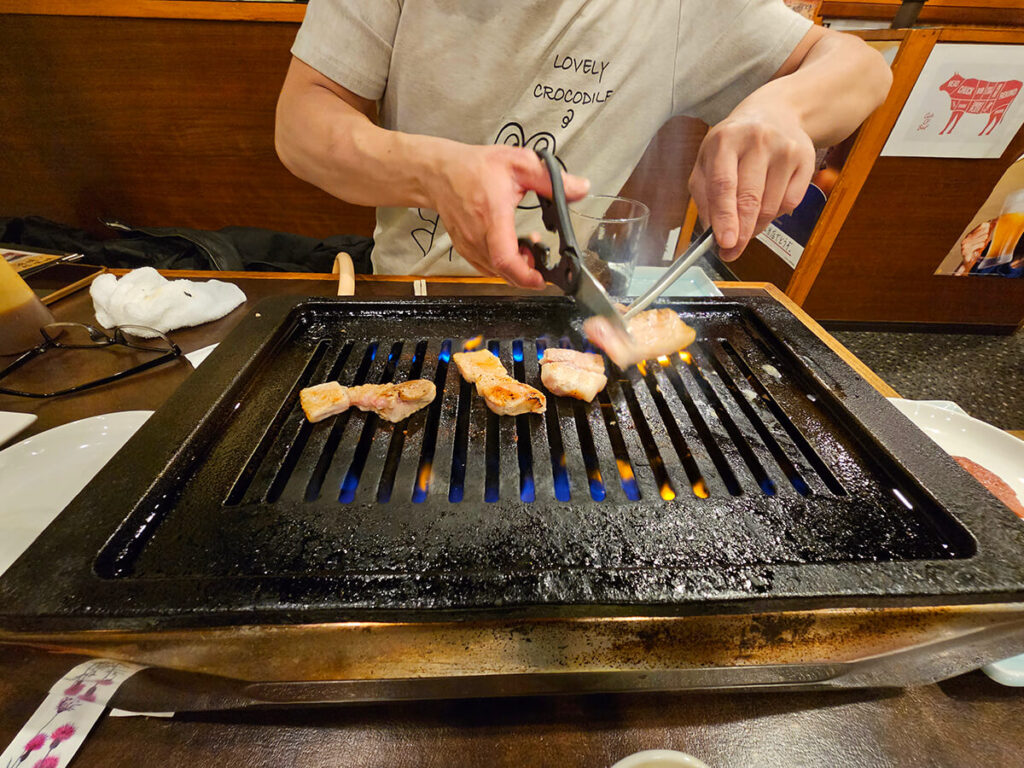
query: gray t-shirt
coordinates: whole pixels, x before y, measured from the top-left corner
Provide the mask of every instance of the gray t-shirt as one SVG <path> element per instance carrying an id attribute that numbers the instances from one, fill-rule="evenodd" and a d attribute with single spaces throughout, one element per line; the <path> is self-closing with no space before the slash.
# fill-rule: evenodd
<path id="1" fill-rule="evenodd" d="M 629 176 L 654 134 L 672 115 L 687 114 L 715 124 L 776 72 L 810 27 L 811 22 L 786 8 L 779 0 L 431 0 L 311 0 L 292 50 L 295 56 L 356 95 L 379 102 L 381 123 L 385 128 L 452 139 L 469 144 L 502 144 L 551 149 L 567 171 L 590 178 L 592 193 L 615 194 Z M 435 210 L 382 207 L 378 209 L 373 262 L 377 273 L 473 275 L 477 270 L 452 250 L 450 238 Z M 534 195 L 529 195 L 516 215 L 519 234 L 542 229 Z"/>

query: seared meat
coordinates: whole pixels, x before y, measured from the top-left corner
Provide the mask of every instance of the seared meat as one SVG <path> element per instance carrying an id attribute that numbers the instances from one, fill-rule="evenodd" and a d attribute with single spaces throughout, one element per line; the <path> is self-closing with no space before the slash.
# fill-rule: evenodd
<path id="1" fill-rule="evenodd" d="M 674 310 L 667 308 L 639 312 L 628 324 L 631 338 L 625 337 L 614 329 L 607 319 L 600 316 L 591 317 L 584 322 L 584 330 L 592 343 L 600 348 L 622 369 L 639 361 L 673 353 L 690 345 L 696 338 L 696 331 L 686 324 Z"/>
<path id="2" fill-rule="evenodd" d="M 401 421 L 432 402 L 436 394 L 435 384 L 429 380 L 417 379 L 395 384 L 372 384 L 346 388 L 337 382 L 329 382 L 300 390 L 300 402 L 308 420 L 316 422 L 346 410 L 350 407 L 356 407 L 364 411 L 371 411 L 391 422 Z"/>
<path id="3" fill-rule="evenodd" d="M 350 407 L 350 400 L 347 388 L 342 386 L 337 382 L 327 382 L 300 390 L 300 402 L 307 419 L 311 422 L 317 422 L 344 411 Z"/>
<path id="4" fill-rule="evenodd" d="M 479 350 L 472 352 L 462 352 L 453 354 L 452 358 L 464 379 L 472 383 L 476 382 L 481 375 L 507 376 L 508 372 L 501 363 L 498 357 L 488 350 Z"/>
<path id="5" fill-rule="evenodd" d="M 600 355 L 565 349 L 552 348 L 546 349 L 540 361 L 541 367 L 541 379 L 546 388 L 555 396 L 568 396 L 589 402 L 607 385 L 607 378 L 604 373 L 604 360 Z"/>
<path id="6" fill-rule="evenodd" d="M 551 363 L 568 363 L 580 369 L 598 373 L 604 373 L 605 364 L 601 355 L 576 351 L 571 349 L 546 348 L 540 360 L 542 366 Z"/>
<path id="7" fill-rule="evenodd" d="M 541 380 L 548 391 L 557 396 L 567 396 L 589 402 L 607 385 L 607 378 L 605 374 L 582 369 L 567 363 L 554 362 L 543 366 L 541 370 Z"/>
<path id="8" fill-rule="evenodd" d="M 436 395 L 436 388 L 433 382 L 421 378 L 395 384 L 363 385 L 349 388 L 349 395 L 352 406 L 357 407 L 361 410 L 373 412 L 385 420 L 398 423 L 432 402 Z"/>
<path id="9" fill-rule="evenodd" d="M 511 377 L 486 374 L 481 374 L 476 381 L 476 392 L 483 398 L 491 411 L 500 415 L 517 415 L 525 413 L 544 413 L 546 409 L 546 398 L 540 391 Z"/>

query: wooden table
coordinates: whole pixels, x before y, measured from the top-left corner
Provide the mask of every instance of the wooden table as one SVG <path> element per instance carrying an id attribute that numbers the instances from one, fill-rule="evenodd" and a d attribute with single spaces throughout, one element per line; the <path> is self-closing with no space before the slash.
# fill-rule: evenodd
<path id="1" fill-rule="evenodd" d="M 896 691 L 650 693 L 412 703 L 182 715 L 173 719 L 107 718 L 100 722 L 75 759 L 74 768 L 128 766 L 220 766 L 224 765 L 385 766 L 606 766 L 640 749 L 671 748 L 693 753 L 712 766 L 1006 766 L 1022 764 L 1024 692 L 999 686 L 977 671 L 942 683 Z M 36 403 L 0 397 L 0 410 L 35 411 L 39 416 L 32 433 L 80 418 L 109 411 L 157 407 L 192 371 L 184 361 L 90 393 Z M 10 740 L 39 704 L 50 684 L 81 659 L 14 646 L 0 647 L 0 748 Z M 263 296 L 282 293 L 333 295 L 335 282 L 329 276 L 221 275 L 239 283 L 249 298 L 247 305 L 218 322 L 172 334 L 186 353 L 221 339 Z M 488 280 L 429 283 L 430 295 L 507 293 L 507 289 Z M 414 292 L 408 280 L 368 279 L 357 282 L 356 295 L 410 296 Z M 91 301 L 83 292 L 54 305 L 58 320 L 92 321 Z M 806 317 L 811 327 L 886 394 L 896 394 Z M 731 284 L 722 288 L 731 294 L 771 290 L 754 284 Z"/>

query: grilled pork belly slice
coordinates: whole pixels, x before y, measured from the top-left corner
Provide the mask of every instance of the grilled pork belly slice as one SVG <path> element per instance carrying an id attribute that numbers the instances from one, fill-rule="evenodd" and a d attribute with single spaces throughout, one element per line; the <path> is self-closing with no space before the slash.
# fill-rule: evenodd
<path id="1" fill-rule="evenodd" d="M 329 382 L 300 390 L 300 402 L 309 422 L 317 422 L 342 412 L 351 407 L 356 407 L 363 411 L 370 411 L 391 422 L 401 421 L 432 402 L 436 395 L 436 388 L 433 382 L 421 378 L 396 384 L 371 384 L 345 388 L 337 382 Z"/>
<path id="2" fill-rule="evenodd" d="M 541 367 L 541 379 L 545 387 L 555 396 L 568 396 L 589 402 L 607 385 L 607 378 L 604 373 L 604 360 L 600 355 L 567 349 L 549 348 L 544 353 L 540 361 Z"/>
<path id="3" fill-rule="evenodd" d="M 600 316 L 588 318 L 584 323 L 584 330 L 592 343 L 603 350 L 620 368 L 625 368 L 639 361 L 673 353 L 690 345 L 696 338 L 696 331 L 686 324 L 676 312 L 668 307 L 640 312 L 627 324 L 631 338 L 625 337 L 614 328 L 608 320 Z"/>
<path id="4" fill-rule="evenodd" d="M 464 379 L 471 383 L 475 383 L 481 375 L 508 376 L 508 372 L 502 364 L 497 356 L 487 349 L 470 352 L 453 353 L 452 358 Z"/>
<path id="5" fill-rule="evenodd" d="M 352 405 L 363 411 L 373 412 L 385 420 L 395 423 L 404 420 L 433 401 L 436 395 L 436 387 L 432 381 L 421 379 L 417 379 L 394 384 L 369 384 L 349 388 L 348 393 Z"/>
<path id="6" fill-rule="evenodd" d="M 482 374 L 476 380 L 476 389 L 491 411 L 499 415 L 517 415 L 527 413 L 544 413 L 546 409 L 546 398 L 540 391 L 507 375 L 498 375 Z"/>
<path id="7" fill-rule="evenodd" d="M 541 380 L 548 391 L 557 396 L 567 396 L 589 402 L 607 385 L 607 378 L 605 374 L 579 368 L 569 363 L 561 362 L 553 362 L 542 366 L 541 371 Z"/>
<path id="8" fill-rule="evenodd" d="M 300 390 L 300 402 L 307 419 L 311 422 L 317 422 L 344 411 L 350 407 L 350 400 L 347 388 L 342 386 L 337 382 L 327 382 Z"/>
<path id="9" fill-rule="evenodd" d="M 603 374 L 605 370 L 605 362 L 601 355 L 569 349 L 555 348 L 546 348 L 540 360 L 542 366 L 551 363 L 568 363 L 579 369 Z"/>

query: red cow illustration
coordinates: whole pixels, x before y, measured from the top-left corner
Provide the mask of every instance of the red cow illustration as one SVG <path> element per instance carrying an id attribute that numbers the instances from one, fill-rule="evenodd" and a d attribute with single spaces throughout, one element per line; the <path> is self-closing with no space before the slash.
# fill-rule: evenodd
<path id="1" fill-rule="evenodd" d="M 988 115 L 988 121 L 978 135 L 988 135 L 1000 123 L 1009 107 L 1021 90 L 1022 82 L 1018 80 L 999 81 L 995 82 L 963 77 L 956 73 L 939 87 L 940 91 L 946 92 L 950 98 L 952 114 L 940 134 L 951 134 L 964 113 Z"/>

